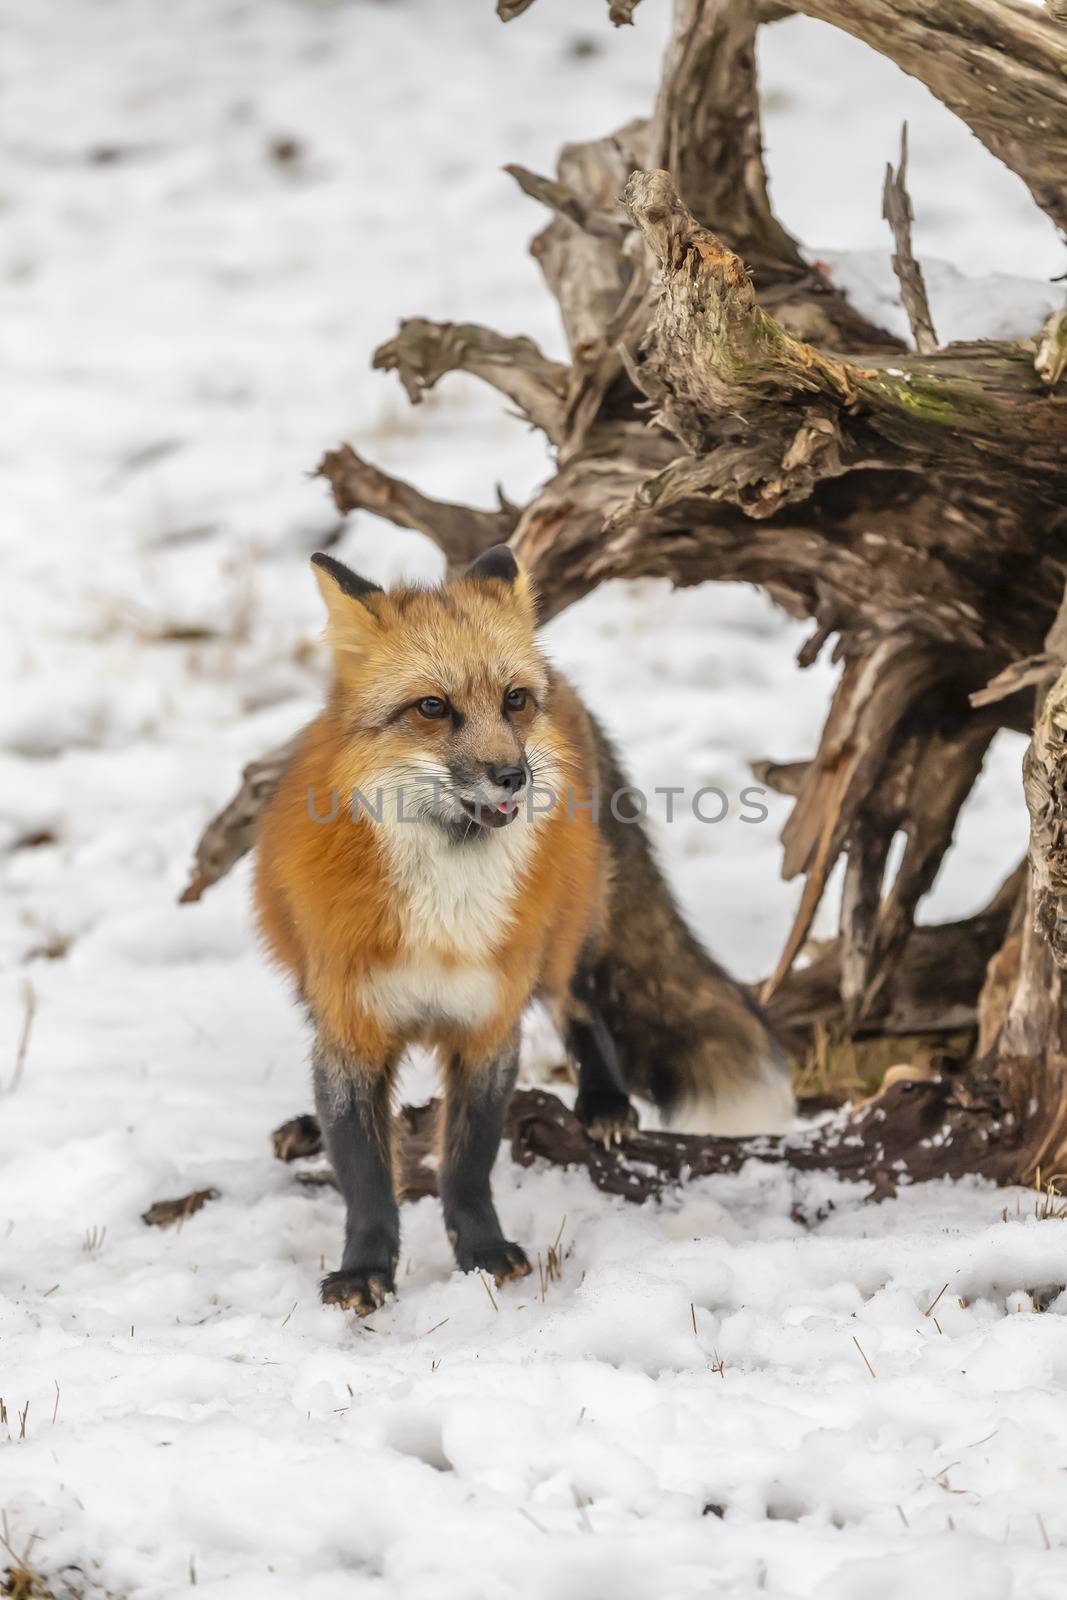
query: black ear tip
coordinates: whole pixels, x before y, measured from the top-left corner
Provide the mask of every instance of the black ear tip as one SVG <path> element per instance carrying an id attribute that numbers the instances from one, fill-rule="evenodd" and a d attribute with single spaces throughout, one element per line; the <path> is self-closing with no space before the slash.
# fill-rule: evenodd
<path id="1" fill-rule="evenodd" d="M 336 583 L 343 593 L 358 600 L 363 600 L 370 594 L 382 592 L 380 586 L 363 578 L 354 572 L 343 563 L 323 552 L 315 552 L 311 557 L 311 564 L 325 573 Z"/>
<path id="2" fill-rule="evenodd" d="M 475 560 L 468 568 L 465 574 L 466 578 L 483 579 L 496 579 L 512 585 L 519 576 L 519 566 L 513 553 L 507 545 L 501 544 L 490 548 Z"/>

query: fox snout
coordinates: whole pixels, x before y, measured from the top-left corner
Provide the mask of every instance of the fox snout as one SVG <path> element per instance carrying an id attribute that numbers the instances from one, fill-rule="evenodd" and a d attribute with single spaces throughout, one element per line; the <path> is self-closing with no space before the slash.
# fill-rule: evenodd
<path id="1" fill-rule="evenodd" d="M 486 763 L 486 776 L 490 783 L 503 790 L 506 795 L 516 795 L 524 786 L 527 781 L 527 772 L 525 765 Z"/>
<path id="2" fill-rule="evenodd" d="M 518 760 L 492 761 L 453 767 L 452 774 L 455 789 L 465 814 L 483 826 L 500 827 L 510 823 L 518 813 L 522 795 L 529 781 L 529 770 L 524 756 Z"/>

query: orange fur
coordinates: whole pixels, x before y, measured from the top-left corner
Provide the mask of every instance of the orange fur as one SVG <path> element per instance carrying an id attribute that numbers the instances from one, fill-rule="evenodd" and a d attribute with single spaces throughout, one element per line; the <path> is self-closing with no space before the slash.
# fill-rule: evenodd
<path id="1" fill-rule="evenodd" d="M 580 954 L 600 932 L 608 883 L 602 839 L 591 812 L 580 807 L 595 785 L 596 759 L 589 720 L 575 693 L 545 663 L 534 641 L 534 604 L 524 576 L 513 586 L 495 579 L 459 580 L 437 590 L 403 589 L 356 600 L 317 572 L 329 613 L 327 637 L 334 654 L 335 678 L 326 708 L 310 726 L 262 819 L 256 859 L 256 904 L 260 929 L 271 953 L 286 968 L 314 1014 L 320 1036 L 369 1073 L 390 1071 L 406 1044 L 422 1041 L 472 1069 L 493 1060 L 533 996 L 542 995 L 559 1011 Z M 407 904 L 421 889 L 398 873 L 395 835 L 439 827 L 430 819 L 399 824 L 348 814 L 353 789 L 373 804 L 379 787 L 389 809 L 395 776 L 416 795 L 427 770 L 442 771 L 457 744 L 489 762 L 533 750 L 554 769 L 559 788 L 573 790 L 574 804 L 559 803 L 537 823 L 519 820 L 466 844 L 452 845 L 459 875 L 477 862 L 468 852 L 500 851 L 511 829 L 531 828 L 533 838 L 516 855 L 510 901 L 495 932 L 478 948 L 431 912 Z M 447 992 L 450 975 L 482 992 L 480 972 L 493 1001 L 469 1018 L 447 1012 L 392 1019 L 377 999 L 397 975 L 429 966 Z M 463 727 L 427 722 L 411 704 L 424 696 L 443 696 L 462 713 Z M 530 689 L 536 702 L 510 718 L 501 712 L 501 695 L 516 685 Z M 309 791 L 319 815 L 328 813 L 336 790 L 338 817 L 320 826 L 309 816 Z"/>

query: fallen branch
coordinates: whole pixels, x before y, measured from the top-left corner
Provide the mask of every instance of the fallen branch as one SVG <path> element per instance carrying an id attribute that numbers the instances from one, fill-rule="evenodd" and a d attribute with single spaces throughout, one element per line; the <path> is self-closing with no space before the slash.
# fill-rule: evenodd
<path id="1" fill-rule="evenodd" d="M 585 1169 L 596 1189 L 641 1204 L 695 1179 L 740 1171 L 750 1159 L 787 1166 L 797 1172 L 830 1171 L 845 1179 L 868 1184 L 876 1200 L 895 1194 L 900 1182 L 981 1173 L 1001 1181 L 1012 1181 L 1011 1153 L 996 1120 L 996 1107 L 956 1096 L 957 1077 L 946 1070 L 915 1074 L 896 1068 L 879 1096 L 849 1114 L 844 1109 L 823 1122 L 781 1137 L 734 1138 L 663 1131 L 637 1131 L 607 1149 L 595 1140 L 557 1096 L 536 1088 L 515 1091 L 504 1130 L 514 1162 L 526 1168 L 540 1160 L 565 1167 Z M 412 1200 L 437 1193 L 432 1161 L 439 1101 L 431 1101 L 417 1107 L 405 1106 L 395 1120 L 403 1199 Z M 321 1145 L 306 1137 L 315 1120 L 306 1115 L 294 1120 L 303 1130 L 301 1155 L 321 1154 Z M 287 1147 L 289 1123 L 273 1134 L 275 1150 Z M 951 1118 L 958 1124 L 955 1137 L 934 1140 Z"/>

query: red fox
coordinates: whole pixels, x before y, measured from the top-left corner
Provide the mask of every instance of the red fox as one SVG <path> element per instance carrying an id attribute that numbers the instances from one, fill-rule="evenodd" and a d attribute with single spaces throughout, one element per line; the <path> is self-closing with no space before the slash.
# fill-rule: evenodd
<path id="1" fill-rule="evenodd" d="M 391 1087 L 401 1053 L 414 1041 L 436 1049 L 445 1080 L 438 1191 L 459 1268 L 489 1272 L 500 1283 L 531 1271 L 525 1252 L 505 1237 L 491 1199 L 490 1176 L 517 1071 L 520 1019 L 534 998 L 547 1002 L 578 1069 L 577 1114 L 596 1137 L 618 1140 L 636 1123 L 627 1088 L 646 1093 L 666 1110 L 697 1094 L 722 1102 L 747 1086 L 761 1088 L 779 1120 L 791 1104 L 786 1063 L 753 1001 L 714 964 L 684 925 L 655 864 L 613 751 L 572 687 L 547 663 L 536 642 L 536 604 L 530 581 L 506 546 L 498 546 L 442 587 L 381 590 L 326 554 L 311 558 L 326 607 L 335 674 L 326 709 L 308 728 L 261 821 L 256 863 L 256 912 L 267 947 L 292 976 L 314 1022 L 314 1094 L 324 1142 L 347 1207 L 342 1266 L 322 1280 L 322 1300 L 368 1315 L 394 1291 L 400 1229 L 391 1155 Z"/>

